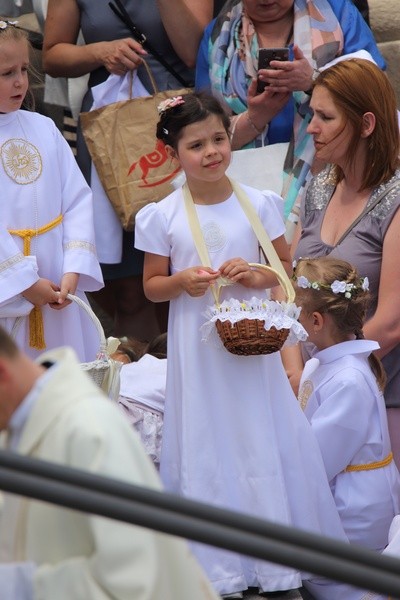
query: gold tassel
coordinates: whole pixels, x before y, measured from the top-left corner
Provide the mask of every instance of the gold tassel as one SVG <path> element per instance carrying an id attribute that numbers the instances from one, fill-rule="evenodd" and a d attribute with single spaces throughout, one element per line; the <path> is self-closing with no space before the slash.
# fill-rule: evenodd
<path id="1" fill-rule="evenodd" d="M 44 350 L 46 347 L 44 336 L 44 328 L 42 312 L 40 307 L 35 306 L 29 315 L 29 346 L 38 350 Z M 61 214 L 52 221 L 38 229 L 19 229 L 21 230 L 12 229 L 8 230 L 10 234 L 19 236 L 23 241 L 23 246 L 24 256 L 27 256 L 31 254 L 31 241 L 32 237 L 46 233 L 60 224 L 63 220 L 63 215 Z"/>
<path id="2" fill-rule="evenodd" d="M 35 306 L 29 315 L 29 346 L 38 350 L 44 350 L 46 347 L 44 336 L 44 329 L 42 312 L 40 306 Z"/>

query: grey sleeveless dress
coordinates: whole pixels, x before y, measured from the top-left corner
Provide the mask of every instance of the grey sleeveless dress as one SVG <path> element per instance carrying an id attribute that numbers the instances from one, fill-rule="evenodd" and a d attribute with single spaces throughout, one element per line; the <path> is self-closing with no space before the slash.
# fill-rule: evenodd
<path id="1" fill-rule="evenodd" d="M 368 200 L 368 204 L 372 203 L 379 193 L 394 181 L 398 180 L 398 185 L 384 196 L 380 202 L 368 213 L 357 224 L 339 244 L 332 246 L 324 243 L 321 238 L 321 228 L 327 206 L 336 187 L 327 180 L 329 172 L 328 167 L 312 180 L 309 187 L 303 204 L 301 217 L 302 229 L 301 237 L 295 253 L 295 259 L 302 257 L 315 257 L 328 255 L 346 260 L 354 265 L 361 275 L 368 277 L 370 283 L 371 301 L 369 316 L 373 315 L 377 307 L 383 244 L 386 232 L 392 220 L 400 205 L 400 170 L 397 171 L 391 180 L 375 189 Z M 382 361 L 386 371 L 388 380 L 385 390 L 386 407 L 400 407 L 400 344 L 384 357 Z"/>

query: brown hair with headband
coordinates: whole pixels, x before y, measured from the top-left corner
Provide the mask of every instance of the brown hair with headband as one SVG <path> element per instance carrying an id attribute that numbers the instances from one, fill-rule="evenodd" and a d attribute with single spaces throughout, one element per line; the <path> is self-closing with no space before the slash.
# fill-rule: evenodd
<path id="1" fill-rule="evenodd" d="M 189 93 L 182 96 L 183 101 L 167 108 L 161 112 L 159 121 L 157 125 L 156 136 L 167 145 L 169 145 L 175 150 L 177 150 L 178 143 L 186 126 L 202 121 L 213 115 L 220 118 L 226 132 L 229 134 L 230 120 L 228 115 L 218 100 L 211 95 L 202 92 L 198 93 Z"/>
<path id="2" fill-rule="evenodd" d="M 296 302 L 308 316 L 315 312 L 322 314 L 329 314 L 336 327 L 337 333 L 336 343 L 347 341 L 352 334 L 357 339 L 364 339 L 363 328 L 370 299 L 369 293 L 363 284 L 365 280 L 361 278 L 354 267 L 346 261 L 329 257 L 300 259 L 295 267 L 294 276 L 296 292 Z M 379 388 L 383 391 L 386 381 L 386 375 L 382 363 L 372 352 L 368 358 L 371 369 L 376 378 Z M 350 291 L 333 291 L 331 285 L 337 282 L 349 284 Z"/>

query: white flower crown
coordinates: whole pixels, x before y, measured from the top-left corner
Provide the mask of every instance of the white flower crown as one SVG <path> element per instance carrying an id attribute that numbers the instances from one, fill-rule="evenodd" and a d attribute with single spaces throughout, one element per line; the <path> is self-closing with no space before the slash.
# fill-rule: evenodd
<path id="1" fill-rule="evenodd" d="M 310 288 L 317 291 L 324 289 L 330 290 L 335 294 L 343 294 L 347 298 L 351 300 L 352 294 L 360 290 L 365 291 L 369 291 L 369 282 L 368 277 L 361 277 L 357 283 L 351 283 L 344 281 L 335 280 L 332 284 L 328 285 L 317 281 L 311 282 L 306 277 L 302 275 L 298 277 L 294 274 L 293 278 L 297 284 L 298 287 L 304 289 Z"/>
<path id="2" fill-rule="evenodd" d="M 329 290 L 335 294 L 344 294 L 345 297 L 349 299 L 352 297 L 352 294 L 360 290 L 365 291 L 369 291 L 369 282 L 368 277 L 360 277 L 356 283 L 352 283 L 345 281 L 334 280 L 332 284 L 325 284 L 317 281 L 311 282 L 304 275 L 296 276 L 296 268 L 298 263 L 295 259 L 292 263 L 293 270 L 293 274 L 292 278 L 296 283 L 299 288 L 305 289 L 310 288 L 317 291 L 324 289 Z"/>
<path id="3" fill-rule="evenodd" d="M 18 21 L 12 21 L 4 20 L 0 20 L 0 30 L 4 30 L 8 27 L 11 26 L 15 27 L 17 25 Z"/>

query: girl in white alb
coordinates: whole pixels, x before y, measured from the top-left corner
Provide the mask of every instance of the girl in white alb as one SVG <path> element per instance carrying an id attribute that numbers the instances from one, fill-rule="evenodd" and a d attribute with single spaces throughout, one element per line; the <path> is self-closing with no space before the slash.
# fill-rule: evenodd
<path id="1" fill-rule="evenodd" d="M 372 353 L 380 348 L 376 342 L 363 339 L 362 329 L 368 302 L 368 280 L 359 277 L 352 265 L 336 258 L 322 257 L 317 259 L 300 259 L 295 270 L 297 286 L 296 301 L 302 308 L 300 319 L 316 349 L 311 359 L 306 363 L 300 385 L 299 400 L 319 443 L 331 488 L 346 533 L 350 542 L 381 552 L 387 544 L 389 528 L 394 516 L 399 511 L 400 493 L 399 475 L 391 450 L 383 393 L 385 376 L 380 362 Z"/>
<path id="2" fill-rule="evenodd" d="M 201 94 L 188 94 L 161 104 L 157 136 L 165 142 L 168 152 L 177 157 L 186 175 L 186 184 L 161 201 L 144 207 L 136 217 L 135 244 L 145 252 L 144 277 L 145 294 L 154 302 L 170 300 L 168 335 L 168 361 L 163 436 L 160 470 L 163 481 L 169 491 L 212 504 L 341 539 L 346 540 L 330 491 L 317 443 L 291 389 L 278 352 L 268 355 L 240 356 L 229 353 L 221 343 L 203 343 L 201 328 L 207 318 L 203 314 L 214 302 L 213 291 L 223 277 L 232 284 L 221 289 L 221 301 L 230 297 L 247 300 L 265 294 L 265 289 L 276 285 L 275 275 L 248 264 L 259 263 L 259 242 L 232 188 L 237 186 L 224 174 L 230 162 L 229 119 L 216 98 Z M 224 596 L 240 598 L 250 586 L 265 592 L 301 588 L 302 576 L 297 570 L 195 543 L 194 551 L 217 591 Z M 271 192 L 263 193 L 243 185 L 239 191 L 245 191 L 285 268 L 291 271 L 289 250 L 284 238 L 284 223 L 277 207 L 277 196 Z M 333 588 L 319 578 L 316 598 L 329 600 L 342 599 L 360 599 L 360 593 L 339 584 Z M 209 255 L 211 267 L 199 259 L 185 207 L 196 213 Z"/>
<path id="3" fill-rule="evenodd" d="M 67 345 L 73 347 L 82 362 L 94 360 L 99 349 L 99 335 L 88 316 L 75 304 L 66 299 L 68 293 L 75 294 L 84 299 L 84 292 L 97 290 L 104 286 L 94 244 L 92 197 L 68 145 L 52 120 L 36 113 L 20 109 L 28 90 L 29 44 L 25 31 L 8 21 L 0 21 L 0 172 L 1 194 L 0 231 L 0 324 L 7 329 L 26 352 L 34 358 L 44 350 Z"/>

